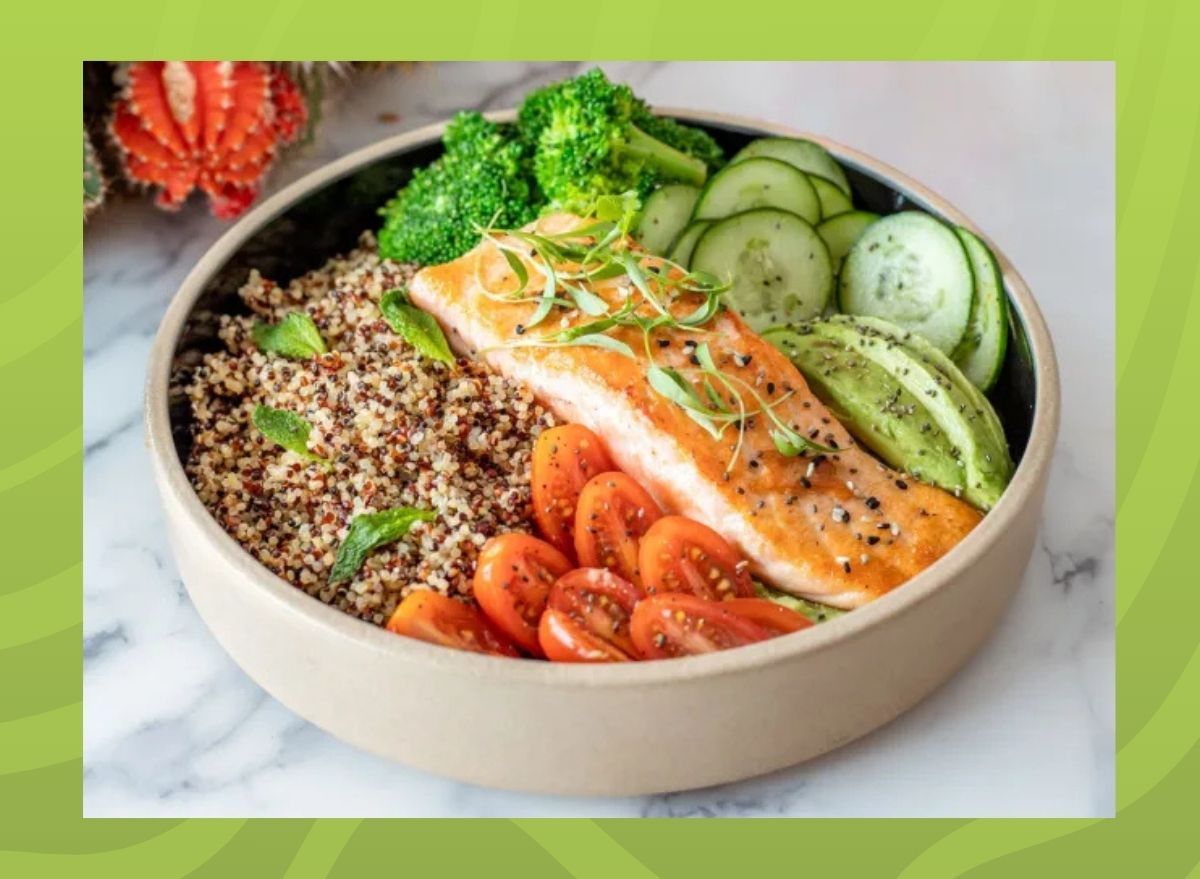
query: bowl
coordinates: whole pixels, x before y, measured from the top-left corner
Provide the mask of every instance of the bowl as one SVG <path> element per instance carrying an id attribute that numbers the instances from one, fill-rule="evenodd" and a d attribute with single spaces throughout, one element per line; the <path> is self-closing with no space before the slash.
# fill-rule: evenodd
<path id="1" fill-rule="evenodd" d="M 172 396 L 168 378 L 177 352 L 214 344 L 205 311 L 230 307 L 251 266 L 282 283 L 352 245 L 359 231 L 377 225 L 376 208 L 417 168 L 438 154 L 443 123 L 380 141 L 317 170 L 266 200 L 223 235 L 188 275 L 163 318 L 149 362 L 145 415 L 151 457 L 179 570 L 198 612 L 224 649 L 267 692 L 317 726 L 366 751 L 457 780 L 502 788 L 575 795 L 628 795 L 682 790 L 738 780 L 804 761 L 874 730 L 913 706 L 951 676 L 981 645 L 1011 601 L 1032 551 L 1058 428 L 1060 390 L 1051 338 L 1029 290 L 1004 255 L 996 249 L 1011 307 L 1011 342 L 999 384 L 991 396 L 1003 420 L 1018 467 L 1000 502 L 962 543 L 918 576 L 867 606 L 800 633 L 716 654 L 655 662 L 589 666 L 505 659 L 460 652 L 402 638 L 329 607 L 271 574 L 224 532 L 195 495 L 182 466 L 189 442 L 187 405 Z M 843 164 L 862 205 L 882 213 L 914 205 L 987 236 L 930 189 L 865 154 L 822 138 L 753 120 L 671 109 L 664 113 L 707 129 L 730 151 L 761 135 L 804 136 L 819 141 Z"/>

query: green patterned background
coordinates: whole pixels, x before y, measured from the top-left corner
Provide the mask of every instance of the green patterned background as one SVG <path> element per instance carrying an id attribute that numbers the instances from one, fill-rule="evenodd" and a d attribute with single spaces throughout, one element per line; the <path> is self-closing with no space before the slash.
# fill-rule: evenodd
<path id="1" fill-rule="evenodd" d="M 0 876 L 340 876 L 383 871 L 408 874 L 665 877 L 788 874 L 922 877 L 1036 875 L 1200 876 L 1197 794 L 1200 784 L 1200 654 L 1196 649 L 1200 594 L 1185 557 L 1200 525 L 1196 393 L 1200 361 L 1200 316 L 1196 310 L 1200 222 L 1200 50 L 1200 2 L 862 2 L 803 8 L 796 2 L 691 3 L 644 0 L 633 14 L 612 4 L 480 3 L 449 26 L 403 4 L 335 4 L 278 0 L 256 3 L 207 2 L 98 4 L 84 14 L 46 3 L 10 5 L 1 37 L 5 87 L 2 180 L 5 271 L 0 291 L 0 383 L 4 429 L 0 434 L 0 539 L 5 563 L 0 592 Z M 1118 385 L 1118 817 L 1100 821 L 581 821 L 83 821 L 81 812 L 81 249 L 79 229 L 79 62 L 86 57 L 471 57 L 1057 58 L 1117 60 L 1119 297 L 1115 366 Z"/>

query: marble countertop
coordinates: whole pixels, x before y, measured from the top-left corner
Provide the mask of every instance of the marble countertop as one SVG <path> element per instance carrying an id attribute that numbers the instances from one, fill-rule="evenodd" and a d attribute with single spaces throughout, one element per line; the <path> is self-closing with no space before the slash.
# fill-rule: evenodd
<path id="1" fill-rule="evenodd" d="M 1056 340 L 1063 382 L 1063 417 L 1040 537 L 1017 599 L 990 642 L 957 677 L 907 715 L 846 748 L 801 766 L 730 786 L 672 795 L 624 799 L 570 799 L 513 794 L 458 784 L 365 755 L 306 723 L 253 684 L 213 640 L 186 597 L 167 544 L 140 426 L 144 367 L 157 323 L 183 276 L 226 227 L 194 202 L 178 214 L 162 214 L 145 202 L 117 201 L 90 224 L 85 235 L 85 439 L 84 812 L 94 816 L 1098 816 L 1112 815 L 1114 799 L 1114 383 L 1114 262 L 1113 67 L 1108 64 L 699 64 L 670 62 L 605 64 L 653 102 L 744 114 L 791 124 L 857 147 L 921 179 L 972 217 L 1012 259 L 1038 297 Z M 364 144 L 467 108 L 511 107 L 529 86 L 573 72 L 578 64 L 436 64 L 366 76 L 329 108 L 316 143 L 276 172 L 270 190 Z"/>

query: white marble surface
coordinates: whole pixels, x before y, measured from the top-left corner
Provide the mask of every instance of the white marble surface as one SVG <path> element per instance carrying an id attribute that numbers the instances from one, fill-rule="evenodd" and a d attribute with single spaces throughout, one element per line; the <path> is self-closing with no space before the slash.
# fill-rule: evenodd
<path id="1" fill-rule="evenodd" d="M 235 666 L 204 628 L 187 598 L 169 552 L 139 427 L 143 371 L 153 332 L 177 284 L 224 227 L 197 205 L 167 216 L 141 203 L 115 203 L 87 229 L 85 267 L 85 651 L 84 808 L 87 816 L 618 816 L 635 815 L 810 816 L 1111 815 L 1114 797 L 1113 480 L 1114 476 L 1113 71 L 1108 64 L 620 64 L 605 65 L 654 102 L 754 115 L 807 128 L 872 153 L 931 185 L 975 219 L 1012 258 L 1037 295 L 1057 340 L 1064 391 L 1063 421 L 1041 537 L 1015 605 L 977 658 L 942 690 L 903 718 L 839 752 L 785 772 L 718 789 L 641 799 L 566 799 L 516 795 L 457 784 L 363 755 L 311 726 L 266 695 Z M 327 114 L 318 143 L 272 178 L 272 189 L 360 145 L 466 107 L 511 106 L 529 85 L 570 72 L 576 65 L 454 64 L 364 79 Z"/>

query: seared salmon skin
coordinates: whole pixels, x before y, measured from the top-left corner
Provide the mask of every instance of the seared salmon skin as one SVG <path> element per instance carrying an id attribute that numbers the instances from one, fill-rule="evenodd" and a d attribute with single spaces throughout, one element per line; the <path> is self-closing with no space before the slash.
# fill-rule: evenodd
<path id="1" fill-rule="evenodd" d="M 562 420 L 584 424 L 603 439 L 616 465 L 647 488 L 666 511 L 694 518 L 719 532 L 744 554 L 754 575 L 780 590 L 845 609 L 861 606 L 919 573 L 955 546 L 981 519 L 979 512 L 949 493 L 893 471 L 864 451 L 809 389 L 795 365 L 726 308 L 695 332 L 668 325 L 654 330 L 647 345 L 639 328 L 619 326 L 607 334 L 626 343 L 634 355 L 594 346 L 535 347 L 529 341 L 589 319 L 577 310 L 558 310 L 536 327 L 528 327 L 535 303 L 506 301 L 496 291 L 515 290 L 519 282 L 507 258 L 493 240 L 487 240 L 454 262 L 419 270 L 408 289 L 412 302 L 435 316 L 457 353 L 485 360 L 493 369 L 525 385 Z M 739 449 L 736 428 L 716 438 L 677 403 L 655 392 L 646 378 L 651 362 L 686 372 L 695 365 L 695 345 L 706 342 L 717 367 L 743 387 L 751 387 L 789 427 L 832 451 L 786 457 L 772 441 L 770 420 L 751 403 Z M 593 283 L 589 288 L 615 309 L 636 291 L 625 276 Z M 538 220 L 537 232 L 568 232 L 586 221 L 561 213 Z M 705 300 L 703 294 L 681 291 L 671 305 L 672 312 L 691 313 Z"/>

